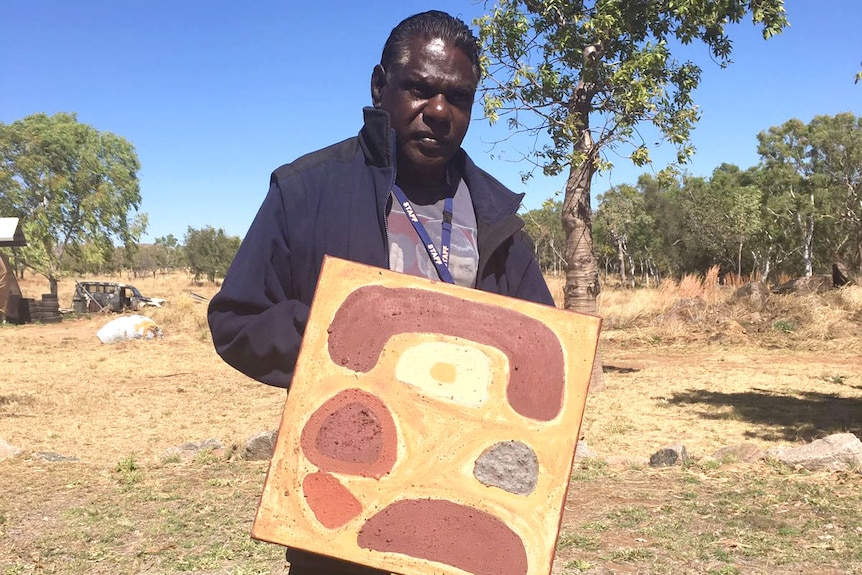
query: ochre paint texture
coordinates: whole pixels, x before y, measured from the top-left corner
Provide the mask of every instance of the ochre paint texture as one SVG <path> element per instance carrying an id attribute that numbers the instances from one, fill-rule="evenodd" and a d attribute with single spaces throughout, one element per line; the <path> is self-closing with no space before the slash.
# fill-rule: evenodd
<path id="1" fill-rule="evenodd" d="M 305 456 L 323 471 L 338 472 L 377 478 L 389 472 L 396 459 L 397 437 L 394 423 L 388 409 L 378 397 L 358 389 L 347 389 L 329 400 L 314 413 L 302 432 L 301 445 Z"/>
<path id="2" fill-rule="evenodd" d="M 413 332 L 441 333 L 498 348 L 509 358 L 511 371 L 506 394 L 512 407 L 523 416 L 542 421 L 551 421 L 561 411 L 565 381 L 564 358 L 559 340 L 550 329 L 537 320 L 515 311 L 467 301 L 444 294 L 410 289 L 392 289 L 380 286 L 369 286 L 354 290 L 340 308 L 329 328 L 329 351 L 333 362 L 358 372 L 369 372 L 377 363 L 384 346 L 394 335 Z"/>
<path id="3" fill-rule="evenodd" d="M 252 532 L 252 537 L 398 573 L 417 575 L 549 575 L 600 327 L 600 319 L 329 258 L 325 259 Z"/>
<path id="4" fill-rule="evenodd" d="M 352 493 L 343 486 L 337 478 L 327 473 L 318 472 L 308 475 L 303 481 L 303 492 L 309 507 L 323 526 L 329 529 L 333 529 L 344 526 L 347 522 L 360 514 L 362 510 L 361 504 Z"/>
<path id="5" fill-rule="evenodd" d="M 360 547 L 378 551 L 399 553 L 449 565 L 477 575 L 525 575 L 527 571 L 527 559 L 523 541 L 499 518 L 476 509 L 444 500 L 420 499 L 395 502 L 370 518 L 359 532 L 358 543 Z"/>

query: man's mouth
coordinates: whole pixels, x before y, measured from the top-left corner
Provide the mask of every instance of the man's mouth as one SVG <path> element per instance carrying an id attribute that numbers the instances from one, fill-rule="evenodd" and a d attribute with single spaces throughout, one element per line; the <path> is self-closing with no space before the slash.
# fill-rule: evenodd
<path id="1" fill-rule="evenodd" d="M 415 140 L 423 144 L 431 146 L 444 146 L 446 141 L 432 134 L 428 133 L 421 133 L 416 135 Z"/>

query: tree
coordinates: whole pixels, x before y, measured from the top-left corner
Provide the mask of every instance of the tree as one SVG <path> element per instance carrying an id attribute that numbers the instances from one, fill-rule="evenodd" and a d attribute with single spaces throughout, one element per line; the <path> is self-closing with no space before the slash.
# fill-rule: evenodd
<path id="1" fill-rule="evenodd" d="M 679 62 L 671 56 L 671 46 L 701 41 L 721 66 L 729 65 L 732 45 L 725 28 L 749 15 L 754 23 L 762 25 L 764 39 L 781 32 L 787 24 L 782 0 L 498 0 L 490 14 L 477 20 L 486 55 L 482 65 L 487 72 L 484 97 L 485 113 L 492 122 L 507 114 L 512 128 L 536 134 L 547 133 L 548 143 L 533 151 L 532 160 L 549 176 L 568 171 L 562 215 L 566 239 L 565 257 L 568 263 L 565 292 L 565 308 L 594 313 L 600 288 L 597 265 L 592 250 L 590 185 L 596 170 L 611 168 L 606 152 L 624 143 L 635 146 L 629 157 L 638 166 L 648 165 L 650 158 L 646 144 L 638 138 L 637 125 L 650 122 L 658 131 L 659 138 L 676 146 L 678 162 L 685 162 L 694 152 L 689 135 L 699 116 L 691 95 L 700 82 L 700 68 L 691 61 Z M 594 365 L 594 385 L 601 380 L 601 363 Z"/>
<path id="2" fill-rule="evenodd" d="M 643 196 L 637 188 L 625 184 L 613 187 L 599 197 L 599 208 L 596 215 L 596 223 L 601 221 L 613 243 L 619 268 L 621 287 L 634 287 L 635 278 L 634 251 L 646 251 L 649 247 L 643 244 L 649 234 L 642 231 L 653 228 L 653 220 L 645 210 Z"/>
<path id="3" fill-rule="evenodd" d="M 722 164 L 716 168 L 708 181 L 701 178 L 686 178 L 683 193 L 680 198 L 692 236 L 697 238 L 697 243 L 704 247 L 715 263 L 725 264 L 725 268 L 734 270 L 738 276 L 742 276 L 744 249 L 762 228 L 761 205 L 762 194 L 751 173 L 743 171 L 733 164 Z"/>
<path id="4" fill-rule="evenodd" d="M 65 253 L 91 265 L 110 258 L 116 241 L 131 252 L 146 227 L 146 214 L 136 214 L 141 201 L 137 174 L 140 166 L 134 147 L 125 139 L 110 132 L 103 132 L 77 121 L 76 114 L 60 113 L 50 116 L 39 113 L 9 124 L 0 123 L 0 204 L 13 215 L 21 217 L 29 245 L 20 251 L 25 264 L 48 278 L 51 292 L 56 294 L 58 277 L 62 274 L 61 261 Z"/>
<path id="5" fill-rule="evenodd" d="M 797 119 L 792 119 L 779 126 L 770 128 L 758 134 L 758 148 L 764 172 L 764 190 L 767 194 L 767 211 L 777 225 L 785 230 L 795 229 L 795 242 L 794 251 L 800 255 L 805 276 L 813 276 L 815 235 L 819 225 L 830 211 L 827 207 L 828 198 L 824 189 L 817 184 L 816 166 L 813 160 L 812 146 L 809 127 Z"/>
<path id="6" fill-rule="evenodd" d="M 185 239 L 184 249 L 190 270 L 194 273 L 196 281 L 205 274 L 210 282 L 215 282 L 216 276 L 223 277 L 227 271 L 240 246 L 240 238 L 233 236 L 228 236 L 221 228 L 217 230 L 210 226 L 197 230 L 189 226 Z"/>
<path id="7" fill-rule="evenodd" d="M 637 186 L 643 196 L 644 211 L 653 222 L 648 243 L 655 282 L 660 283 L 663 276 L 682 277 L 687 254 L 686 245 L 690 235 L 686 222 L 685 214 L 680 200 L 681 190 L 679 178 L 658 178 L 646 172 L 638 177 Z"/>
<path id="8" fill-rule="evenodd" d="M 169 233 L 167 236 L 161 237 L 155 239 L 155 245 L 157 249 L 157 266 L 164 271 L 175 269 L 183 265 L 185 257 L 183 253 L 183 249 L 176 237 Z"/>
<path id="9" fill-rule="evenodd" d="M 809 153 L 813 167 L 816 186 L 828 193 L 831 216 L 826 222 L 831 232 L 824 235 L 832 241 L 826 247 L 826 257 L 845 260 L 857 270 L 862 270 L 862 118 L 858 118 L 851 113 L 844 113 L 834 116 L 816 116 L 808 125 L 808 135 L 811 148 Z"/>
<path id="10" fill-rule="evenodd" d="M 134 255 L 131 268 L 133 275 L 136 278 L 151 274 L 154 279 L 159 268 L 158 261 L 158 246 L 151 244 L 141 244 L 137 246 L 137 250 Z"/>
<path id="11" fill-rule="evenodd" d="M 543 272 L 547 273 L 558 274 L 565 268 L 565 261 L 562 254 L 562 248 L 565 240 L 560 219 L 561 202 L 551 199 L 547 199 L 543 203 L 541 208 L 531 210 L 523 214 L 522 218 L 525 222 L 525 230 L 534 242 L 536 258 Z"/>

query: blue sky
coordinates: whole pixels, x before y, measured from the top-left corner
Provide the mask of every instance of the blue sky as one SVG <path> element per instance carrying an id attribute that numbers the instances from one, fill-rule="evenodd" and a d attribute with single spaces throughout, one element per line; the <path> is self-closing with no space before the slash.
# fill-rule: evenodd
<path id="1" fill-rule="evenodd" d="M 432 8 L 443 9 L 469 22 L 484 10 L 476 1 L 365 0 L 361 2 L 150 0 L 4 0 L 0 18 L 0 121 L 8 123 L 33 113 L 76 112 L 80 121 L 123 136 L 135 145 L 142 165 L 140 173 L 142 204 L 150 223 L 145 241 L 171 233 L 182 239 L 188 226 L 224 228 L 231 235 L 243 236 L 267 190 L 270 171 L 300 155 L 356 134 L 361 124 L 361 107 L 370 103 L 369 76 L 391 28 L 407 15 Z M 848 112 L 862 116 L 862 83 L 854 86 L 853 77 L 862 65 L 862 3 L 858 0 L 786 0 L 791 29 L 766 42 L 749 22 L 733 28 L 733 65 L 723 70 L 710 60 L 705 49 L 693 48 L 689 56 L 704 69 L 701 85 L 695 96 L 703 115 L 692 140 L 699 151 L 687 170 L 706 177 L 723 161 L 746 167 L 757 164 L 756 133 L 795 117 L 807 122 L 815 115 Z M 464 146 L 477 163 L 515 190 L 526 193 L 525 208 L 534 208 L 563 187 L 564 179 L 538 176 L 524 186 L 519 179 L 524 166 L 513 161 L 528 145 L 517 138 L 493 149 L 491 143 L 508 136 L 504 121 L 491 128 L 478 107 Z M 643 169 L 633 167 L 623 158 L 612 158 L 616 168 L 594 180 L 594 198 L 612 185 L 634 183 Z M 656 171 L 674 155 L 670 147 L 652 149 Z"/>

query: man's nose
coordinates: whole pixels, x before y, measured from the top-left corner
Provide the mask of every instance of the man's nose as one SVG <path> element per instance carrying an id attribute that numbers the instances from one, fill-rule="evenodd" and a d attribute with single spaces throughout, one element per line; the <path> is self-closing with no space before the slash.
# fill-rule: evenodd
<path id="1" fill-rule="evenodd" d="M 446 97 L 442 94 L 438 94 L 429 99 L 424 109 L 424 114 L 427 123 L 449 123 L 451 120 L 451 107 Z"/>

